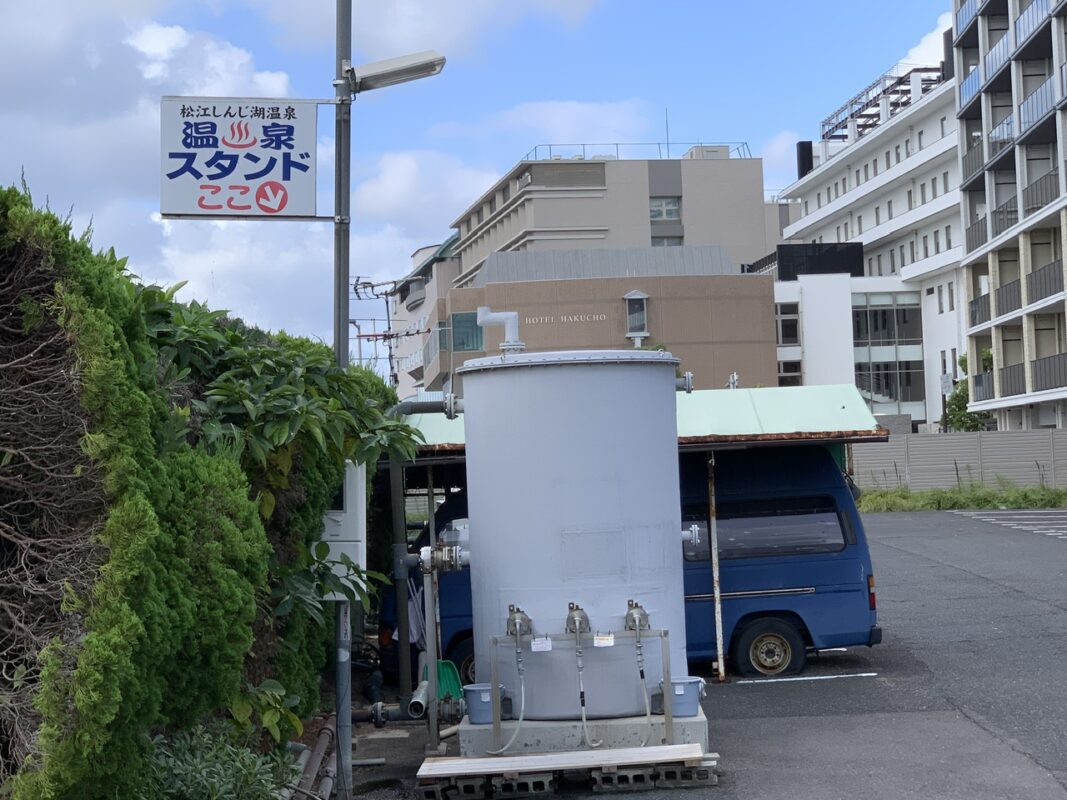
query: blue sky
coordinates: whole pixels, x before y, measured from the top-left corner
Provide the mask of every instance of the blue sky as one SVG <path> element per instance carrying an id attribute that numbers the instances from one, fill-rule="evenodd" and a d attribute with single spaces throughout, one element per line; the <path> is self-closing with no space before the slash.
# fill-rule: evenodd
<path id="1" fill-rule="evenodd" d="M 669 113 L 671 141 L 746 141 L 754 154 L 765 156 L 766 188 L 780 189 L 792 179 L 794 140 L 817 137 L 819 120 L 897 61 L 940 59 L 940 29 L 948 25 L 948 1 L 894 0 L 890 14 L 883 3 L 836 0 L 750 4 L 679 0 L 650 3 L 614 0 L 355 0 L 356 63 L 432 48 L 448 56 L 446 70 L 436 78 L 360 95 L 354 108 L 353 273 L 382 279 L 406 273 L 413 248 L 446 238 L 452 218 L 535 144 L 566 142 L 664 142 L 664 111 Z M 201 299 L 265 326 L 329 338 L 331 275 L 329 226 L 314 223 L 163 221 L 158 218 L 158 97 L 163 94 L 328 97 L 332 92 L 333 0 L 94 0 L 37 0 L 0 7 L 0 142 L 4 143 L 0 180 L 15 183 L 23 169 L 36 198 L 64 211 L 73 207 L 75 224 L 83 228 L 92 218 L 96 244 L 130 256 L 130 269 L 149 280 L 167 283 L 188 279 L 184 297 Z M 331 211 L 332 125 L 327 108 L 320 115 L 321 214 Z M 380 306 L 353 308 L 359 316 L 382 316 Z"/>

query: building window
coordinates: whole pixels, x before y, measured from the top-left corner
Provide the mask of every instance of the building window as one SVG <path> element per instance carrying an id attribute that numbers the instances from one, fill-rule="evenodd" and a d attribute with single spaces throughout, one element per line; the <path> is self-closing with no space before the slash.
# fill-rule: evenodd
<path id="1" fill-rule="evenodd" d="M 959 368 L 956 348 L 951 348 L 951 356 L 952 376 L 954 381 L 959 380 Z"/>
<path id="2" fill-rule="evenodd" d="M 484 216 L 483 210 L 480 206 L 476 213 L 476 221 L 479 225 L 483 222 Z"/>
<path id="3" fill-rule="evenodd" d="M 899 164 L 901 160 L 901 150 L 900 145 L 896 145 L 894 149 L 895 157 L 895 164 Z"/>
<path id="4" fill-rule="evenodd" d="M 820 190 L 820 192 L 817 192 L 817 209 L 821 208 L 822 202 L 822 198 L 821 200 L 822 195 Z"/>
<path id="5" fill-rule="evenodd" d="M 778 364 L 778 386 L 782 387 L 787 386 L 798 386 L 802 385 L 802 369 L 801 362 L 797 361 L 780 361 Z"/>
<path id="6" fill-rule="evenodd" d="M 862 215 L 857 215 L 857 235 L 861 235 L 863 231 Z"/>
<path id="7" fill-rule="evenodd" d="M 944 298 L 943 285 L 939 284 L 936 288 L 938 310 L 938 314 L 943 314 L 945 309 L 944 308 Z"/>
<path id="8" fill-rule="evenodd" d="M 809 204 L 808 200 L 804 200 L 803 207 L 804 211 L 804 215 L 807 216 L 809 213 Z"/>
<path id="9" fill-rule="evenodd" d="M 951 232 L 951 225 L 945 225 L 945 245 L 946 249 L 952 249 Z"/>
<path id="10" fill-rule="evenodd" d="M 880 207 L 876 205 L 875 210 L 875 226 L 879 225 L 881 221 L 880 216 L 881 216 Z"/>
<path id="11" fill-rule="evenodd" d="M 683 246 L 683 237 L 677 236 L 651 236 L 651 246 L 655 247 L 672 246 Z"/>
<path id="12" fill-rule="evenodd" d="M 920 204 L 925 204 L 927 201 L 926 183 L 920 183 Z"/>
<path id="13" fill-rule="evenodd" d="M 502 203 L 506 204 L 509 200 L 511 191 L 510 184 L 510 180 L 503 185 L 502 191 Z"/>
<path id="14" fill-rule="evenodd" d="M 840 195 L 839 184 L 839 182 L 835 181 L 834 186 L 834 194 L 836 200 Z"/>
<path id="15" fill-rule="evenodd" d="M 647 318 L 647 305 L 648 295 L 635 289 L 623 296 L 626 310 L 627 338 L 632 340 L 635 348 L 639 348 L 644 340 L 649 337 Z"/>
<path id="16" fill-rule="evenodd" d="M 942 138 L 946 135 L 947 117 L 941 117 L 940 120 L 940 134 Z"/>
<path id="17" fill-rule="evenodd" d="M 910 157 L 911 153 L 910 139 L 906 139 L 904 143 L 905 147 L 905 158 Z"/>
<path id="18" fill-rule="evenodd" d="M 907 204 L 908 210 L 912 210 L 914 207 L 913 190 L 909 189 L 907 191 Z"/>
<path id="19" fill-rule="evenodd" d="M 893 202 L 891 199 L 887 201 L 886 205 L 887 209 L 887 219 L 892 221 L 893 217 Z"/>
<path id="20" fill-rule="evenodd" d="M 909 242 L 909 259 L 910 263 L 914 263 L 916 260 L 916 242 L 913 240 Z"/>
<path id="21" fill-rule="evenodd" d="M 954 289 L 953 282 L 947 282 L 948 310 L 953 312 L 955 308 Z"/>
<path id="22" fill-rule="evenodd" d="M 896 274 L 896 251 L 892 247 L 889 251 L 890 269 L 890 274 Z"/>
<path id="23" fill-rule="evenodd" d="M 869 166 L 868 164 L 864 164 L 863 170 L 864 174 L 864 181 L 870 180 L 869 179 Z"/>
<path id="24" fill-rule="evenodd" d="M 867 262 L 867 276 L 873 276 L 874 274 L 873 257 L 868 257 Z"/>
<path id="25" fill-rule="evenodd" d="M 905 249 L 903 243 L 899 247 L 899 264 L 902 269 L 905 265 Z"/>
<path id="26" fill-rule="evenodd" d="M 479 352 L 484 350 L 483 330 L 477 323 L 477 314 L 473 312 L 451 314 L 452 349 L 457 352 Z"/>
<path id="27" fill-rule="evenodd" d="M 873 159 L 875 160 L 872 160 L 872 167 L 873 175 L 876 177 L 878 174 L 878 163 L 877 159 Z"/>
<path id="28" fill-rule="evenodd" d="M 489 214 L 492 215 L 496 210 L 497 205 L 495 196 L 490 198 L 488 206 Z"/>
<path id="29" fill-rule="evenodd" d="M 870 347 L 871 356 L 894 346 L 916 344 L 921 344 L 922 327 L 918 293 L 854 293 L 852 301 L 854 345 L 863 348 Z M 855 366 L 855 381 L 861 393 L 876 413 L 907 413 L 904 403 L 917 403 L 924 400 L 925 388 L 922 360 L 900 361 L 893 360 L 875 361 L 872 356 L 867 360 L 858 360 Z"/>
<path id="30" fill-rule="evenodd" d="M 855 184 L 858 186 L 860 183 L 860 170 L 857 168 L 855 171 Z"/>
<path id="31" fill-rule="evenodd" d="M 927 234 L 922 237 L 923 251 L 923 259 L 928 258 L 930 254 L 929 251 L 929 238 Z"/>
<path id="32" fill-rule="evenodd" d="M 936 176 L 931 178 L 931 199 L 937 198 L 937 180 Z"/>
<path id="33" fill-rule="evenodd" d="M 650 220 L 680 220 L 680 197 L 654 197 L 650 199 Z"/>
<path id="34" fill-rule="evenodd" d="M 800 345 L 799 328 L 799 303 L 782 303 L 776 305 L 777 343 L 781 345 Z"/>
<path id="35" fill-rule="evenodd" d="M 877 271 L 878 276 L 883 276 L 882 258 L 882 254 L 879 253 L 876 257 Z"/>
<path id="36" fill-rule="evenodd" d="M 946 193 L 949 191 L 949 175 L 948 171 L 944 171 L 942 175 L 942 191 Z"/>
<path id="37" fill-rule="evenodd" d="M 941 250 L 940 237 L 940 230 L 936 229 L 933 232 L 934 246 L 934 250 L 935 254 L 939 254 Z"/>
<path id="38" fill-rule="evenodd" d="M 839 244 L 841 241 L 841 227 L 839 226 L 835 226 L 836 238 L 836 240 Z"/>
<path id="39" fill-rule="evenodd" d="M 922 150 L 924 145 L 923 141 L 924 137 L 924 131 L 920 130 L 919 129 L 917 137 L 918 149 Z"/>
<path id="40" fill-rule="evenodd" d="M 890 169 L 891 165 L 890 150 L 886 150 L 884 156 L 884 161 L 886 170 Z"/>
<path id="41" fill-rule="evenodd" d="M 849 227 L 849 222 L 845 221 L 843 224 L 844 237 L 846 241 L 850 238 Z"/>

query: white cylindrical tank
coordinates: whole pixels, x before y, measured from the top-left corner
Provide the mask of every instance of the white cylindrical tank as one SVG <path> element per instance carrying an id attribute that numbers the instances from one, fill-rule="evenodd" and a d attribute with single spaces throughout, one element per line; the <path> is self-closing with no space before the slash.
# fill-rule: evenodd
<path id="1" fill-rule="evenodd" d="M 676 357 L 661 352 L 622 350 L 507 354 L 468 361 L 457 372 L 463 375 L 474 635 L 477 675 L 489 681 L 491 657 L 496 657 L 502 684 L 515 696 L 519 687 L 513 647 L 506 643 L 490 653 L 489 636 L 505 635 L 509 604 L 521 607 L 531 618 L 535 635 L 563 633 L 570 602 L 587 611 L 593 633 L 621 632 L 629 599 L 646 608 L 652 628 L 669 629 L 672 673 L 687 675 L 676 415 Z M 632 640 L 620 640 L 612 646 L 595 647 L 589 638 L 583 643 L 588 716 L 604 718 L 646 713 Z M 524 652 L 527 719 L 573 719 L 580 714 L 575 645 L 556 642 L 550 652 Z M 663 672 L 659 639 L 644 640 L 647 687 L 657 692 Z"/>

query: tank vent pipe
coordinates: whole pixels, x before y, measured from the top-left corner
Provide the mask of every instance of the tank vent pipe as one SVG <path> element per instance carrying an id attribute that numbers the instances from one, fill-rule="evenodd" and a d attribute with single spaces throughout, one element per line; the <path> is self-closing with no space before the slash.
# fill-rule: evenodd
<path id="1" fill-rule="evenodd" d="M 483 328 L 493 326 L 503 326 L 505 330 L 504 340 L 500 346 L 502 352 L 522 352 L 526 346 L 519 338 L 519 321 L 517 312 L 493 312 L 488 306 L 482 306 L 477 308 L 477 324 Z"/>

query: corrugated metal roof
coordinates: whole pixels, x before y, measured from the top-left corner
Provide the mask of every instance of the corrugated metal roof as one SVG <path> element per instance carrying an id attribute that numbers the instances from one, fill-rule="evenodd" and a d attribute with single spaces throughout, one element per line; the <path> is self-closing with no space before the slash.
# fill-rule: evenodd
<path id="1" fill-rule="evenodd" d="M 864 441 L 885 439 L 887 435 L 878 425 L 856 387 L 850 384 L 725 390 L 698 390 L 690 394 L 678 393 L 678 433 L 681 446 L 747 443 L 757 444 L 811 441 Z M 407 421 L 422 432 L 426 442 L 421 449 L 426 453 L 457 451 L 464 447 L 464 426 L 462 416 L 450 421 L 442 413 L 410 416 Z"/>
<path id="2" fill-rule="evenodd" d="M 474 278 L 472 286 L 479 287 L 492 283 L 624 277 L 665 277 L 719 275 L 740 275 L 741 271 L 719 245 L 608 249 L 554 250 L 503 252 L 490 253 L 484 265 Z"/>

